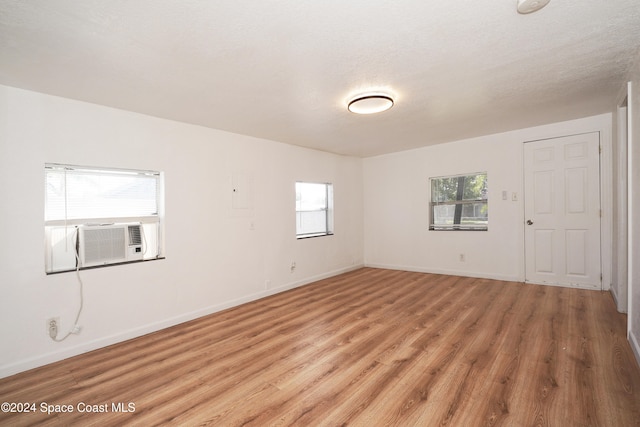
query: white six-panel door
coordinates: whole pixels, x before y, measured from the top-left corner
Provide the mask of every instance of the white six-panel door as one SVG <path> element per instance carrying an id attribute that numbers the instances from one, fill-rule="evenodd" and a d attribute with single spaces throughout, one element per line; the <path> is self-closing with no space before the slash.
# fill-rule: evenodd
<path id="1" fill-rule="evenodd" d="M 525 273 L 527 282 L 596 289 L 601 288 L 600 233 L 599 132 L 524 143 L 525 225 Z"/>

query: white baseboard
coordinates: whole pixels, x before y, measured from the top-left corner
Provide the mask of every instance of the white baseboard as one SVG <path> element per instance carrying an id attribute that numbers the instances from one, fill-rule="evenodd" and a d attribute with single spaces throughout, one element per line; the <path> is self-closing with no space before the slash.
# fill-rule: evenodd
<path id="1" fill-rule="evenodd" d="M 612 296 L 616 307 L 619 312 L 621 312 L 619 306 L 618 296 L 617 293 L 616 288 L 615 286 L 611 286 L 609 290 Z"/>
<path id="2" fill-rule="evenodd" d="M 274 288 L 268 289 L 236 299 L 217 304 L 139 327 L 90 341 L 71 347 L 38 356 L 0 367 L 0 379 L 22 372 L 62 360 L 124 341 L 135 338 L 192 320 L 233 307 L 302 286 L 320 280 L 358 269 L 364 266 L 359 264 L 302 279 Z"/>
<path id="3" fill-rule="evenodd" d="M 470 271 L 440 269 L 436 269 L 402 265 L 379 264 L 375 263 L 365 263 L 365 267 L 399 270 L 424 273 L 438 274 L 459 276 L 489 279 L 496 280 L 507 281 L 524 282 L 523 278 L 515 276 L 504 275 L 474 272 Z"/>
<path id="4" fill-rule="evenodd" d="M 625 313 L 625 315 L 628 311 L 626 305 L 622 307 L 621 307 L 619 299 L 616 288 L 615 286 L 611 286 L 609 290 L 613 298 L 617 311 L 621 313 Z"/>

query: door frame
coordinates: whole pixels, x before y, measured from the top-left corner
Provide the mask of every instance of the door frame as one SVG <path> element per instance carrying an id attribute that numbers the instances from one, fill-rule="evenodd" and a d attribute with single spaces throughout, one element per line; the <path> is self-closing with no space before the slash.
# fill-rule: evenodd
<path id="1" fill-rule="evenodd" d="M 613 210 L 613 200 L 611 190 L 613 183 L 611 123 L 607 126 L 586 130 L 563 132 L 555 132 L 544 137 L 529 139 L 522 142 L 522 192 L 523 196 L 522 211 L 522 273 L 523 281 L 527 282 L 526 271 L 526 213 L 524 207 L 524 201 L 527 196 L 525 189 L 525 144 L 529 143 L 587 134 L 598 133 L 600 150 L 599 163 L 599 182 L 600 226 L 600 270 L 601 274 L 600 291 L 610 290 L 612 267 L 612 245 L 613 223 L 611 218 Z M 554 285 L 548 283 L 546 285 Z"/>
<path id="2" fill-rule="evenodd" d="M 611 290 L 618 312 L 628 313 L 630 301 L 629 277 L 630 259 L 628 255 L 629 245 L 629 234 L 628 230 L 630 209 L 628 205 L 629 199 L 628 185 L 631 180 L 629 167 L 629 152 L 631 121 L 629 102 L 631 95 L 631 82 L 627 82 L 619 93 L 616 102 L 615 139 L 613 143 L 613 156 L 612 173 L 614 177 L 614 189 L 615 197 L 612 215 L 615 215 L 616 228 L 612 230 L 612 273 L 612 283 Z"/>
<path id="3" fill-rule="evenodd" d="M 633 119 L 635 111 L 633 111 L 633 103 L 637 101 L 633 97 L 633 84 L 630 80 L 626 85 L 627 89 L 627 115 L 628 119 L 627 126 L 627 204 L 628 211 L 627 222 L 627 243 L 628 247 L 627 256 L 628 283 L 627 334 L 628 339 L 632 340 L 632 328 L 635 312 L 640 307 L 634 307 L 633 301 L 634 287 L 636 288 L 640 285 L 634 282 L 635 269 L 633 264 L 634 256 L 633 246 L 634 242 L 634 233 L 635 227 L 632 220 L 633 216 L 633 174 L 634 166 L 633 162 L 634 152 L 634 148 L 638 149 L 634 134 Z M 636 351 L 636 359 L 640 358 L 637 352 L 637 341 L 635 347 L 632 345 Z"/>

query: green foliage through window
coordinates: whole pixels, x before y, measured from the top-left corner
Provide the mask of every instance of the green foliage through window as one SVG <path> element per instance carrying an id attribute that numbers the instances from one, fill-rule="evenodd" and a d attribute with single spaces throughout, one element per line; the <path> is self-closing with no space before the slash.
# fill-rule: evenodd
<path id="1" fill-rule="evenodd" d="M 483 172 L 474 174 L 431 178 L 430 222 L 429 230 L 488 230 L 488 200 L 487 173 Z"/>

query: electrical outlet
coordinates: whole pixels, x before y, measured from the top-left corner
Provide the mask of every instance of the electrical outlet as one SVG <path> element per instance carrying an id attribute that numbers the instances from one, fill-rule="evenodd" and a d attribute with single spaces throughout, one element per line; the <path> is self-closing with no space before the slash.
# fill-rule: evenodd
<path id="1" fill-rule="evenodd" d="M 459 253 L 459 261 L 461 262 L 465 262 L 466 260 L 465 254 L 461 253 L 460 255 Z"/>
<path id="2" fill-rule="evenodd" d="M 290 270 L 292 274 L 295 271 L 296 267 L 296 263 L 297 262 L 293 261 L 291 263 Z"/>
<path id="3" fill-rule="evenodd" d="M 54 318 L 49 318 L 47 321 L 47 331 L 50 337 L 50 338 L 54 339 L 57 337 L 58 333 L 58 329 L 60 321 L 59 322 L 59 317 L 52 317 Z"/>

